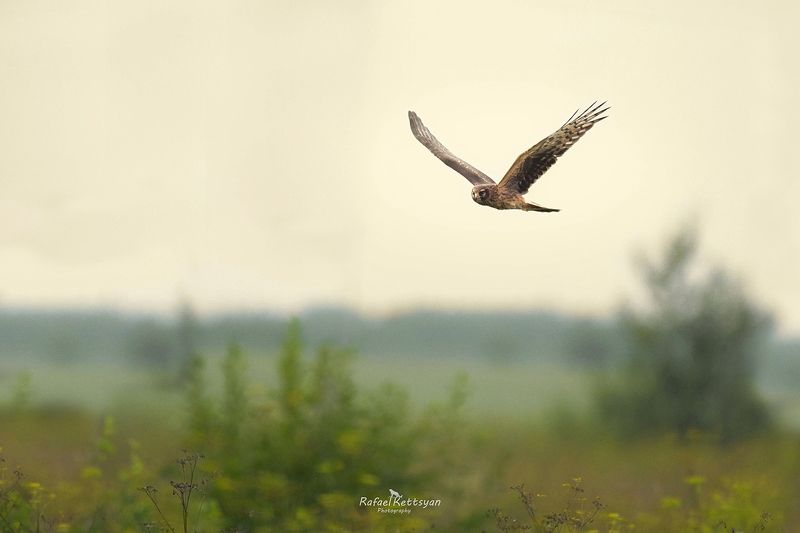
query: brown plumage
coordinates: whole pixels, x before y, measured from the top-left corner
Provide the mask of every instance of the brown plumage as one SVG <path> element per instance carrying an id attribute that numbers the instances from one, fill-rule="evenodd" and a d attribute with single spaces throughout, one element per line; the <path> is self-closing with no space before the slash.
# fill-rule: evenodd
<path id="1" fill-rule="evenodd" d="M 465 177 L 473 184 L 472 197 L 476 203 L 499 209 L 520 209 L 526 211 L 555 212 L 559 210 L 526 202 L 523 196 L 536 181 L 545 172 L 583 135 L 596 123 L 606 118 L 603 113 L 609 109 L 604 103 L 593 104 L 581 113 L 575 112 L 561 128 L 520 155 L 511 166 L 499 183 L 495 183 L 489 176 L 453 154 L 441 142 L 436 139 L 413 111 L 408 112 L 412 132 L 416 138 L 438 158 Z"/>

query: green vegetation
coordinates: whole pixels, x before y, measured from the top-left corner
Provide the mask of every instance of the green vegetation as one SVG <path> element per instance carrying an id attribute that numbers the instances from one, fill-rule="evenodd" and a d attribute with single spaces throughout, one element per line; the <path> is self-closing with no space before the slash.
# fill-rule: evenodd
<path id="1" fill-rule="evenodd" d="M 319 348 L 311 360 L 305 360 L 298 322 L 290 324 L 277 365 L 278 386 L 259 402 L 247 396 L 246 362 L 240 347 L 231 344 L 222 362 L 223 390 L 219 398 L 208 398 L 201 373 L 196 371 L 189 386 L 190 426 L 189 447 L 204 450 L 208 468 L 216 473 L 209 486 L 209 494 L 219 507 L 223 527 L 239 531 L 296 531 L 351 530 L 380 531 L 418 523 L 418 516 L 393 518 L 390 528 L 378 513 L 367 513 L 357 505 L 361 495 L 385 495 L 388 486 L 421 493 L 440 488 L 438 480 L 445 475 L 442 466 L 450 462 L 425 462 L 425 453 L 431 456 L 446 452 L 440 445 L 456 437 L 462 394 L 454 389 L 452 401 L 416 420 L 411 418 L 405 393 L 389 385 L 365 394 L 360 394 L 350 375 L 351 352 L 324 346 Z M 425 450 L 419 443 L 434 447 Z"/>
<path id="2" fill-rule="evenodd" d="M 698 281 L 691 278 L 691 261 L 696 251 L 695 236 L 690 230 L 684 230 L 671 241 L 661 263 L 643 262 L 642 269 L 649 300 L 649 308 L 639 312 L 629 310 L 624 314 L 622 322 L 631 346 L 629 363 L 619 385 L 603 392 L 599 400 L 602 416 L 618 426 L 618 430 L 629 433 L 676 431 L 680 436 L 695 430 L 718 434 L 724 441 L 743 437 L 768 427 L 770 421 L 767 409 L 755 390 L 755 356 L 761 350 L 769 325 L 769 319 L 728 275 L 718 269 Z"/>
<path id="3" fill-rule="evenodd" d="M 684 479 L 686 497 L 670 496 L 661 497 L 657 510 L 637 514 L 635 519 L 608 509 L 598 497 L 589 498 L 579 477 L 561 485 L 565 493 L 557 510 L 545 513 L 539 512 L 539 503 L 548 495 L 527 491 L 523 484 L 511 487 L 517 494 L 525 515 L 525 519 L 508 516 L 498 508 L 489 509 L 488 515 L 494 520 L 496 528 L 503 532 L 526 530 L 542 533 L 560 532 L 564 533 L 580 531 L 618 533 L 625 531 L 683 532 L 784 531 L 781 518 L 765 510 L 775 505 L 769 499 L 775 497 L 769 488 L 755 486 L 748 482 L 735 482 L 726 484 L 720 488 L 709 490 L 705 487 L 707 481 L 703 476 L 695 475 Z M 765 490 L 767 495 L 758 493 Z"/>
<path id="4" fill-rule="evenodd" d="M 791 500 L 800 469 L 800 447 L 795 436 L 772 432 L 720 448 L 710 434 L 689 431 L 680 439 L 667 436 L 629 441 L 612 436 L 602 419 L 586 419 L 563 408 L 534 424 L 500 418 L 465 418 L 464 406 L 472 394 L 464 377 L 457 376 L 440 403 L 415 411 L 405 391 L 391 384 L 366 389 L 355 382 L 351 366 L 357 360 L 352 352 L 324 345 L 311 352 L 305 349 L 298 323 L 293 323 L 285 334 L 280 355 L 275 361 L 276 384 L 265 388 L 252 381 L 247 354 L 233 343 L 215 364 L 196 356 L 175 412 L 185 421 L 173 427 L 144 412 L 125 412 L 103 417 L 99 429 L 93 429 L 92 416 L 80 411 L 53 411 L 53 407 L 8 407 L 0 412 L 0 439 L 9 444 L 0 467 L 0 531 L 114 532 L 119 531 L 390 531 L 577 531 L 783 531 L 800 518 Z M 387 498 L 390 487 L 405 496 L 441 500 L 441 507 L 413 508 L 409 514 L 385 514 L 359 504 L 361 499 Z M 220 387 L 208 385 L 214 375 L 219 377 Z M 58 447 L 47 445 L 58 435 Z"/>
<path id="5" fill-rule="evenodd" d="M 799 400 L 796 388 L 800 358 L 797 342 L 773 337 L 767 316 L 730 277 L 718 271 L 704 276 L 691 267 L 696 242 L 686 231 L 671 241 L 661 261 L 642 263 L 648 299 L 643 306 L 626 310 L 616 322 L 541 313 L 469 314 L 418 312 L 374 321 L 336 310 L 318 311 L 293 321 L 264 316 L 199 318 L 184 304 L 173 319 L 102 314 L 0 312 L 0 533 L 8 532 L 379 532 L 411 531 L 670 532 L 792 531 L 800 521 L 800 508 L 795 502 L 800 474 Z"/>

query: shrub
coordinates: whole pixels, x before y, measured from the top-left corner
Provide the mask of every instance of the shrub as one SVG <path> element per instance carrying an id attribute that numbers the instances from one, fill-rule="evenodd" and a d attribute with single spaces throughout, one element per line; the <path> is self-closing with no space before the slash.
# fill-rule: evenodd
<path id="1" fill-rule="evenodd" d="M 691 263 L 697 248 L 693 230 L 685 229 L 670 241 L 661 262 L 643 261 L 641 268 L 647 291 L 648 305 L 640 310 L 627 309 L 623 314 L 622 323 L 630 345 L 629 362 L 621 382 L 601 390 L 598 401 L 603 416 L 626 435 L 667 431 L 685 435 L 693 429 L 717 434 L 725 441 L 749 435 L 766 427 L 769 421 L 766 408 L 754 391 L 754 360 L 769 323 L 768 316 L 756 306 L 738 283 L 722 271 L 715 270 L 698 279 L 692 278 Z"/>
<path id="2" fill-rule="evenodd" d="M 227 529 L 245 531 L 325 531 L 407 529 L 421 525 L 420 517 L 415 515 L 385 516 L 357 505 L 361 496 L 386 495 L 389 487 L 410 491 L 430 491 L 441 476 L 421 457 L 423 452 L 447 454 L 437 446 L 444 431 L 449 439 L 456 438 L 454 428 L 435 421 L 457 420 L 461 402 L 461 391 L 437 411 L 417 422 L 411 414 L 407 397 L 400 389 L 387 385 L 367 393 L 357 390 L 351 376 L 352 352 L 327 346 L 320 347 L 309 361 L 305 358 L 299 323 L 289 325 L 277 363 L 278 384 L 266 401 L 254 401 L 247 393 L 246 365 L 241 348 L 231 344 L 222 364 L 224 383 L 221 399 L 210 398 L 200 367 L 196 365 L 189 387 L 192 433 L 191 448 L 204 450 L 208 469 L 216 473 L 210 484 L 210 494 L 217 502 Z"/>

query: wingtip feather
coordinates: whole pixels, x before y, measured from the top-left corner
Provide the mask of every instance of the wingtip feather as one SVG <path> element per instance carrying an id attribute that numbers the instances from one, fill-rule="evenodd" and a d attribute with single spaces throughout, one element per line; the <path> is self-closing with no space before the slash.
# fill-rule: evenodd
<path id="1" fill-rule="evenodd" d="M 426 136 L 426 131 L 424 126 L 421 120 L 417 114 L 413 111 L 409 110 L 408 113 L 409 121 L 411 129 L 414 134 L 414 136 L 421 140 Z"/>
<path id="2" fill-rule="evenodd" d="M 598 104 L 596 100 L 595 102 L 576 118 L 575 121 L 589 122 L 594 123 L 607 117 L 601 115 L 610 109 L 612 106 L 606 106 L 607 102 L 606 100 Z"/>

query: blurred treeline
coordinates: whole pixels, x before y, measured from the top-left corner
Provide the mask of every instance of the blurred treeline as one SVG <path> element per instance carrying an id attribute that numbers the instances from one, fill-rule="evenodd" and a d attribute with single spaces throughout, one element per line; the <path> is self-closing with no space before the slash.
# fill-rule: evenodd
<path id="1" fill-rule="evenodd" d="M 361 315 L 343 308 L 317 308 L 295 315 L 303 325 L 304 336 L 310 345 L 331 344 L 357 349 L 361 355 L 395 357 L 407 356 L 452 359 L 471 358 L 500 363 L 526 363 L 546 360 L 600 367 L 623 362 L 630 351 L 630 339 L 624 315 L 604 318 L 570 315 L 549 311 L 465 311 L 417 310 L 376 318 Z M 14 308 L 0 307 L 0 360 L 20 357 L 66 363 L 96 359 L 126 361 L 136 365 L 172 366 L 193 350 L 208 354 L 220 354 L 231 341 L 256 354 L 278 352 L 283 334 L 293 317 L 266 313 L 233 313 L 198 316 L 184 303 L 172 314 L 150 314 L 104 310 Z M 754 362 L 758 372 L 778 381 L 797 383 L 800 378 L 800 339 L 782 337 L 768 332 Z"/>
<path id="2" fill-rule="evenodd" d="M 433 310 L 416 310 L 380 318 L 367 317 L 342 308 L 317 308 L 296 315 L 303 325 L 305 338 L 312 344 L 330 343 L 357 348 L 363 354 L 394 357 L 412 354 L 419 357 L 456 358 L 468 357 L 507 362 L 566 356 L 579 359 L 588 364 L 600 364 L 620 354 L 623 340 L 619 329 L 612 320 L 573 316 L 546 311 L 453 312 Z M 182 304 L 173 315 L 143 314 L 93 310 L 49 310 L 0 308 L 0 357 L 26 356 L 66 362 L 95 357 L 125 359 L 135 363 L 165 365 L 193 349 L 207 353 L 221 353 L 229 342 L 235 341 L 245 349 L 260 353 L 277 351 L 291 316 L 263 313 L 230 313 L 198 317 L 188 304 Z"/>

